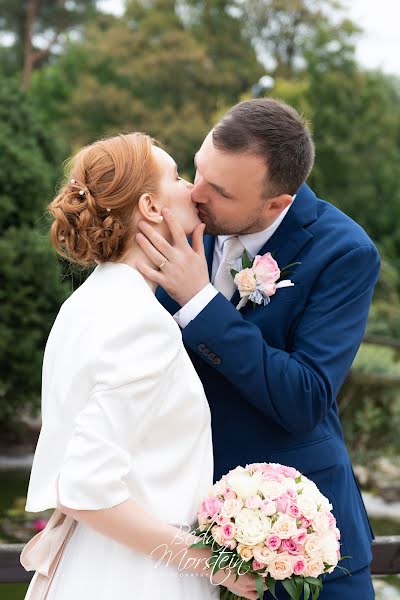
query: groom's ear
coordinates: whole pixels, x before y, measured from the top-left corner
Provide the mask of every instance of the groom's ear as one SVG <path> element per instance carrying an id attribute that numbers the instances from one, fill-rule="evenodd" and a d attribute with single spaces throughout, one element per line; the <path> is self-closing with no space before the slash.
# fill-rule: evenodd
<path id="1" fill-rule="evenodd" d="M 151 222 L 159 222 L 161 214 L 161 205 L 159 207 L 151 193 L 143 193 L 139 199 L 137 207 L 140 217 L 145 219 Z"/>
<path id="2" fill-rule="evenodd" d="M 293 200 L 292 196 L 288 194 L 282 194 L 268 200 L 268 210 L 274 213 L 278 216 L 281 212 L 291 204 Z"/>

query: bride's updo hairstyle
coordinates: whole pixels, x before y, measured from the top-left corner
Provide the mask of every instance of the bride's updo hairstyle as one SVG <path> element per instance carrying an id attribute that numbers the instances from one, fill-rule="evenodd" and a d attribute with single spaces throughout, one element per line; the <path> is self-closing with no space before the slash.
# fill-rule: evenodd
<path id="1" fill-rule="evenodd" d="M 125 252 L 135 233 L 135 224 L 133 216 L 140 197 L 143 193 L 157 194 L 160 177 L 160 173 L 152 153 L 152 147 L 155 141 L 144 133 L 132 133 L 101 140 L 83 148 L 67 163 L 66 181 L 48 208 L 54 219 L 50 233 L 52 243 L 58 253 L 71 262 L 86 266 L 107 261 L 117 261 Z"/>

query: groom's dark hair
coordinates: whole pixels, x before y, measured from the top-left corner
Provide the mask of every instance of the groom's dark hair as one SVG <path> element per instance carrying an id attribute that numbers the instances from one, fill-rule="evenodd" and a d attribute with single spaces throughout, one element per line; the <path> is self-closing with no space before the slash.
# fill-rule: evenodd
<path id="1" fill-rule="evenodd" d="M 269 98 L 262 98 L 242 102 L 234 106 L 222 117 L 213 130 L 212 136 L 215 147 L 220 150 L 229 152 L 253 154 L 264 159 L 266 167 L 265 187 L 264 194 L 266 198 L 272 198 L 284 193 L 294 195 L 307 178 L 312 168 L 315 154 L 312 138 L 305 122 L 296 110 L 285 103 Z"/>

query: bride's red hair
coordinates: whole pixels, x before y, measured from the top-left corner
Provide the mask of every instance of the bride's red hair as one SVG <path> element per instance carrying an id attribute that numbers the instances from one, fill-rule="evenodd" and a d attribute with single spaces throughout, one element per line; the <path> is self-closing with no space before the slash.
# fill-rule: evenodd
<path id="1" fill-rule="evenodd" d="M 103 139 L 81 149 L 67 164 L 66 181 L 48 208 L 54 219 L 50 232 L 52 243 L 58 253 L 71 262 L 77 263 L 83 266 L 109 261 L 117 260 L 124 254 L 128 242 L 132 240 L 134 232 L 134 222 L 132 218 L 140 197 L 144 193 L 157 194 L 160 177 L 159 170 L 153 156 L 152 147 L 156 141 L 144 133 L 133 133 Z"/>

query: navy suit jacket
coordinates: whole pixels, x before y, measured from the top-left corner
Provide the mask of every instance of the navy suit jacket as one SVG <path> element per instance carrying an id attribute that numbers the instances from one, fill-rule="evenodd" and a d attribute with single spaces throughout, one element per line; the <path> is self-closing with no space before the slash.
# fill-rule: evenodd
<path id="1" fill-rule="evenodd" d="M 296 286 L 278 289 L 268 305 L 253 307 L 251 301 L 239 312 L 235 307 L 240 299 L 237 291 L 229 302 L 220 292 L 183 330 L 183 341 L 202 381 L 211 408 L 216 480 L 236 466 L 256 462 L 277 462 L 294 467 L 313 480 L 330 501 L 342 536 L 341 554 L 353 557 L 339 563 L 353 572 L 370 563 L 372 533 L 345 445 L 339 419 L 336 398 L 349 370 L 364 335 L 371 300 L 379 272 L 379 258 L 376 248 L 362 228 L 331 204 L 319 199 L 307 185 L 303 183 L 284 221 L 258 254 L 271 252 L 280 267 L 299 260 L 290 277 Z M 169 312 L 173 315 L 181 307 L 159 287 L 157 297 Z M 215 238 L 205 235 L 204 244 L 210 272 Z M 336 570 L 329 578 L 341 576 L 341 570 Z"/>

